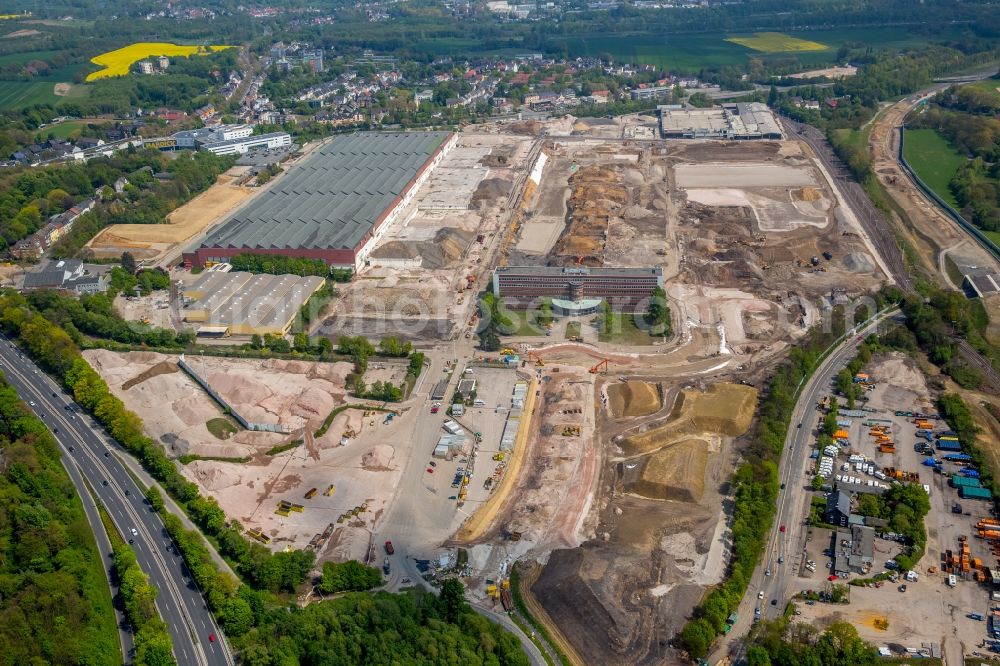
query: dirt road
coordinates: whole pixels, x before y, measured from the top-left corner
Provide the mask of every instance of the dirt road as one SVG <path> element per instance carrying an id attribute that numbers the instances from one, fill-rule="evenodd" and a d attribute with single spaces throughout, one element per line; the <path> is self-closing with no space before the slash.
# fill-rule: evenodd
<path id="1" fill-rule="evenodd" d="M 942 83 L 901 100 L 881 113 L 872 125 L 869 141 L 873 169 L 880 182 L 891 197 L 903 219 L 899 229 L 917 251 L 924 268 L 934 275 L 942 268 L 941 253 L 947 252 L 960 257 L 967 263 L 997 270 L 998 263 L 949 217 L 942 212 L 908 177 L 898 162 L 900 129 L 907 114 L 922 102 L 948 86 Z M 942 278 L 948 280 L 946 273 Z"/>

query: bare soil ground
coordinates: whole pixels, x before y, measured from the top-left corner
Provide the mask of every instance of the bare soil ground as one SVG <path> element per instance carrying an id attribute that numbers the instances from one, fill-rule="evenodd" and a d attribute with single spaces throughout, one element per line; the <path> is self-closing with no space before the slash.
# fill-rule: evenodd
<path id="1" fill-rule="evenodd" d="M 601 441 L 618 440 L 624 432 L 637 427 L 651 443 L 654 432 L 661 438 L 645 450 L 656 452 L 641 459 L 622 459 L 619 447 L 605 448 L 600 490 L 587 521 L 595 535 L 577 549 L 554 551 L 530 591 L 581 656 L 583 663 L 622 664 L 669 664 L 676 658 L 665 639 L 678 631 L 688 610 L 702 597 L 704 587 L 720 580 L 724 570 L 728 540 L 725 522 L 718 520 L 734 453 L 730 446 L 732 438 L 746 431 L 756 403 L 756 391 L 742 385 L 716 385 L 709 393 L 689 392 L 652 416 L 625 420 L 599 410 L 598 430 Z M 671 389 L 670 398 L 681 393 Z"/>
<path id="2" fill-rule="evenodd" d="M 303 547 L 333 523 L 331 538 L 318 545 L 320 557 L 362 558 L 368 545 L 368 535 L 397 484 L 402 467 L 390 430 L 381 413 L 350 409 L 340 412 L 325 435 L 317 439 L 312 434 L 334 408 L 345 402 L 344 381 L 351 364 L 216 358 L 188 358 L 189 362 L 235 409 L 253 421 L 282 424 L 291 434 L 240 431 L 224 441 L 213 436 L 206 427 L 208 420 L 224 416 L 220 408 L 177 366 L 176 357 L 147 352 L 117 353 L 90 349 L 84 355 L 108 383 L 113 393 L 142 418 L 147 434 L 162 444 L 172 457 L 185 454 L 251 459 L 245 464 L 198 459 L 182 467 L 182 472 L 208 495 L 216 498 L 228 516 L 272 536 L 272 548 Z M 277 502 L 282 499 L 306 506 L 304 512 L 282 516 L 275 514 Z M 283 453 L 270 455 L 267 451 L 297 439 L 303 443 Z M 338 518 L 363 504 L 368 508 L 338 523 Z M 310 500 L 303 496 L 313 486 L 320 492 Z M 333 484 L 332 494 L 323 494 Z"/>
<path id="3" fill-rule="evenodd" d="M 657 385 L 637 380 L 631 380 L 626 382 L 610 385 L 607 390 L 610 411 L 615 418 L 647 416 L 660 410 L 662 406 Z"/>
<path id="4" fill-rule="evenodd" d="M 123 251 L 129 251 L 139 259 L 154 259 L 178 245 L 184 245 L 222 220 L 261 189 L 241 187 L 235 184 L 239 170 L 231 170 L 219 177 L 218 181 L 207 190 L 168 215 L 166 224 L 153 225 L 133 224 L 111 225 L 100 233 L 86 245 L 98 258 L 119 257 Z"/>

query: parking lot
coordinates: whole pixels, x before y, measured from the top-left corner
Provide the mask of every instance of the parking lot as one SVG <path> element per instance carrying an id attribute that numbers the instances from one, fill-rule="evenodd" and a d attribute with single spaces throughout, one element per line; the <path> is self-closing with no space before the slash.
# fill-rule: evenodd
<path id="1" fill-rule="evenodd" d="M 838 428 L 849 435 L 838 439 L 842 446 L 827 482 L 836 489 L 851 492 L 852 524 L 861 493 L 877 491 L 879 485 L 889 485 L 893 477 L 905 482 L 918 483 L 929 492 L 930 511 L 926 517 L 927 545 L 924 555 L 913 570 L 916 580 L 905 578 L 905 572 L 899 572 L 898 579 L 865 586 L 850 586 L 850 604 L 799 604 L 803 620 L 824 624 L 838 619 L 852 623 L 863 637 L 878 645 L 895 644 L 912 649 L 930 651 L 929 643 L 952 645 L 951 655 L 958 652 L 953 641 L 961 644 L 964 655 L 986 650 L 981 646 L 989 631 L 990 587 L 975 580 L 977 558 L 989 569 L 998 563 L 988 540 L 978 538 L 977 521 L 992 517 L 990 502 L 961 499 L 948 480 L 962 470 L 965 463 L 943 459 L 951 453 L 940 449 L 938 439 L 949 427 L 938 416 L 923 375 L 913 361 L 894 354 L 873 364 L 863 400 L 854 406 L 864 414 L 852 418 L 841 400 Z M 805 552 L 790 564 L 796 565 L 802 589 L 829 590 L 831 529 L 816 526 L 808 528 Z M 892 572 L 893 559 L 903 546 L 890 538 L 880 538 L 890 527 L 876 527 L 872 566 L 866 574 L 856 571 L 840 576 L 837 582 Z M 957 559 L 961 549 L 960 536 L 968 540 L 971 565 L 964 574 L 962 566 L 954 567 L 954 587 L 950 586 L 945 556 L 949 550 Z M 925 414 L 927 423 L 917 425 L 914 412 Z M 890 443 L 880 447 L 876 440 L 880 434 Z M 809 559 L 816 565 L 805 567 Z"/>

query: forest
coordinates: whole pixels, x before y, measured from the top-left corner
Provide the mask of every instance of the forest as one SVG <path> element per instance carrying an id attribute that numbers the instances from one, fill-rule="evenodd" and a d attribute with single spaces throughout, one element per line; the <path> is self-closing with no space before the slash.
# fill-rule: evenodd
<path id="1" fill-rule="evenodd" d="M 16 666 L 27 664 L 79 664 L 115 666 L 122 663 L 114 613 L 102 561 L 80 500 L 60 460 L 60 449 L 46 426 L 30 412 L 10 385 L 0 378 L 0 452 L 4 462 L 0 482 L 0 638 L 0 664 Z"/>
<path id="2" fill-rule="evenodd" d="M 881 661 L 877 649 L 860 637 L 855 627 L 846 622 L 835 622 L 822 631 L 813 626 L 801 623 L 791 624 L 787 616 L 774 621 L 762 623 L 746 656 L 748 666 L 874 666 Z"/>

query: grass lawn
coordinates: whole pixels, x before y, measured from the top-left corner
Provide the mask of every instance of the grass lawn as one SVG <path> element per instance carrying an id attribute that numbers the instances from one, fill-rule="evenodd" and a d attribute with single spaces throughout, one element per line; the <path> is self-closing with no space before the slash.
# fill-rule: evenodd
<path id="1" fill-rule="evenodd" d="M 652 345 L 657 339 L 638 327 L 633 314 L 613 313 L 611 332 L 607 333 L 603 332 L 599 333 L 599 341 L 603 342 L 630 345 Z"/>
<path id="2" fill-rule="evenodd" d="M 983 231 L 982 233 L 988 237 L 994 244 L 1000 245 L 1000 232 L 994 231 Z"/>
<path id="3" fill-rule="evenodd" d="M 510 336 L 545 336 L 548 329 L 536 323 L 535 319 L 530 315 L 528 311 L 515 311 L 509 310 L 504 313 L 511 321 L 513 325 L 509 328 L 504 328 L 501 335 Z"/>
<path id="4" fill-rule="evenodd" d="M 966 158 L 955 150 L 940 134 L 930 129 L 905 130 L 904 156 L 911 167 L 926 185 L 957 210 L 958 205 L 948 187 L 949 182 L 959 167 L 966 162 Z"/>
<path id="5" fill-rule="evenodd" d="M 209 420 L 205 425 L 212 435 L 221 440 L 227 439 L 238 431 L 237 427 L 231 423 L 229 419 L 222 417 Z"/>
<path id="6" fill-rule="evenodd" d="M 36 133 L 36 137 L 47 138 L 51 134 L 63 139 L 67 139 L 73 134 L 87 126 L 88 122 L 83 120 L 69 120 L 53 125 L 48 126 L 41 129 Z"/>

